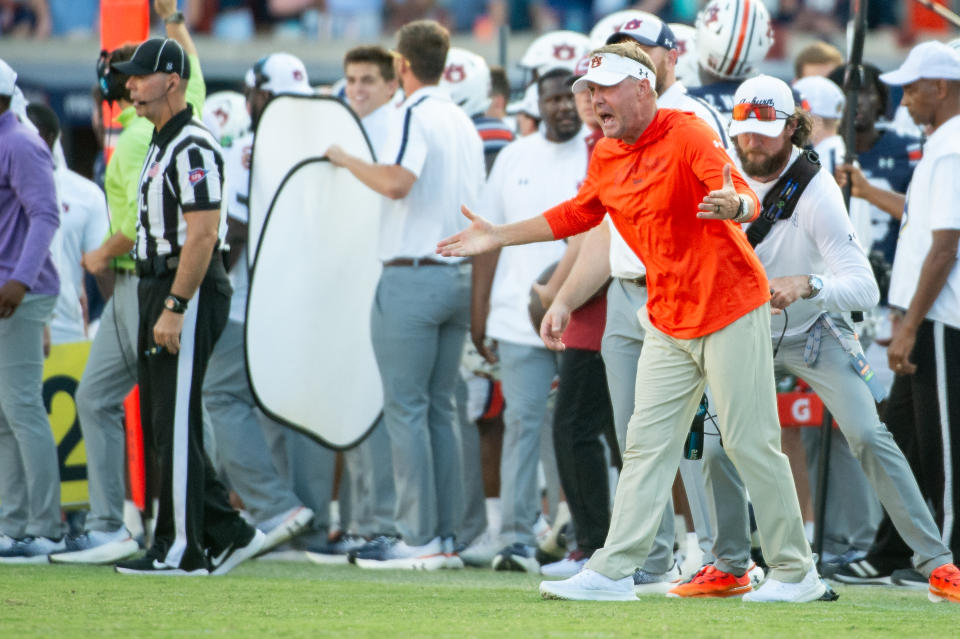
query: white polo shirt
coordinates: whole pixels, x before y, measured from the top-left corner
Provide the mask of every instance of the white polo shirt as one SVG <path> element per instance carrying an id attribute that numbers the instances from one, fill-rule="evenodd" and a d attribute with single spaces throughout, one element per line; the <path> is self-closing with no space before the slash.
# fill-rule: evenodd
<path id="1" fill-rule="evenodd" d="M 59 233 L 61 237 L 61 251 L 57 266 L 61 281 L 61 291 L 56 302 L 50 326 L 52 344 L 58 344 L 86 340 L 82 310 L 78 293 L 84 290 L 84 274 L 80 263 L 83 254 L 97 248 L 108 232 L 109 220 L 104 192 L 93 182 L 61 165 L 54 173 L 61 206 Z"/>
<path id="2" fill-rule="evenodd" d="M 681 82 L 676 82 L 657 98 L 657 108 L 668 108 L 692 112 L 709 124 L 714 129 L 731 158 L 735 157 L 730 139 L 726 131 L 726 123 L 722 116 L 702 98 L 690 96 Z M 611 274 L 615 277 L 634 279 L 646 273 L 645 267 L 639 258 L 622 237 L 610 221 L 608 216 L 607 221 L 610 228 L 610 260 Z"/>
<path id="3" fill-rule="evenodd" d="M 815 298 L 798 300 L 787 308 L 786 327 L 784 332 L 784 314 L 770 316 L 772 337 L 797 335 L 806 332 L 823 312 L 843 312 L 868 310 L 878 303 L 879 291 L 871 267 L 857 238 L 845 209 L 842 194 L 833 176 L 822 167 L 804 190 L 791 217 L 774 223 L 766 237 L 756 248 L 757 255 L 764 267 L 769 279 L 784 276 L 815 274 L 822 278 L 823 288 Z M 746 181 L 761 201 L 778 180 L 761 183 L 744 174 Z M 785 171 L 800 154 L 795 147 Z"/>
<path id="4" fill-rule="evenodd" d="M 250 163 L 254 138 L 254 132 L 249 132 L 234 140 L 230 147 L 223 149 L 224 170 L 225 178 L 224 190 L 227 216 L 245 224 L 248 224 L 248 196 Z M 247 247 L 244 246 L 235 265 L 228 274 L 233 292 L 230 303 L 229 320 L 240 323 L 245 322 L 245 313 L 249 284 Z"/>
<path id="5" fill-rule="evenodd" d="M 497 156 L 485 189 L 481 214 L 495 224 L 511 223 L 529 218 L 575 196 L 586 174 L 588 159 L 587 147 L 582 135 L 576 135 L 566 142 L 558 143 L 547 140 L 539 131 L 508 144 Z M 530 287 L 547 267 L 560 260 L 565 251 L 565 242 L 555 241 L 505 247 L 501 250 L 493 282 L 486 332 L 491 338 L 526 345 L 544 347 L 529 318 L 528 308 Z"/>
<path id="6" fill-rule="evenodd" d="M 888 298 L 891 305 L 907 310 L 915 292 L 923 263 L 932 245 L 932 232 L 938 230 L 960 230 L 960 145 L 960 114 L 945 122 L 927 139 L 923 157 L 915 168 L 906 196 L 907 200 L 901 223 Z M 960 267 L 955 261 L 943 288 L 926 316 L 930 320 L 942 322 L 960 330 Z"/>
<path id="7" fill-rule="evenodd" d="M 418 177 L 408 194 L 399 200 L 389 200 L 382 210 L 379 243 L 379 258 L 385 262 L 397 258 L 416 258 L 423 257 L 455 263 L 463 258 L 443 258 L 436 254 L 436 242 L 466 228 L 468 222 L 459 209 L 464 204 L 476 211 L 484 181 L 485 171 L 482 142 L 472 122 L 460 108 L 451 101 L 446 91 L 436 86 L 427 86 L 414 91 L 397 109 L 379 162 L 383 164 L 399 164 Z"/>

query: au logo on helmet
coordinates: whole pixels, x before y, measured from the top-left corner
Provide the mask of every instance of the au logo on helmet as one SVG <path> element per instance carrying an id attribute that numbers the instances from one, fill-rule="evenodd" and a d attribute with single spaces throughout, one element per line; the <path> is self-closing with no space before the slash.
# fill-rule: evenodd
<path id="1" fill-rule="evenodd" d="M 465 70 L 463 65 L 451 64 L 444 71 L 444 80 L 451 83 L 457 83 L 463 81 L 466 76 Z"/>
<path id="2" fill-rule="evenodd" d="M 559 60 L 569 60 L 573 59 L 575 55 L 575 51 L 574 47 L 568 44 L 555 45 L 553 52 L 554 57 Z"/>

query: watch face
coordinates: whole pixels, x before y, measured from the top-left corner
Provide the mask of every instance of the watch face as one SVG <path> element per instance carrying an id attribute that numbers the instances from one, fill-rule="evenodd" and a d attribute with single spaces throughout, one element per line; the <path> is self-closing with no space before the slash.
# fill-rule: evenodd
<path id="1" fill-rule="evenodd" d="M 170 298 L 166 298 L 164 302 L 164 305 L 166 309 L 173 310 L 174 308 L 174 300 Z"/>

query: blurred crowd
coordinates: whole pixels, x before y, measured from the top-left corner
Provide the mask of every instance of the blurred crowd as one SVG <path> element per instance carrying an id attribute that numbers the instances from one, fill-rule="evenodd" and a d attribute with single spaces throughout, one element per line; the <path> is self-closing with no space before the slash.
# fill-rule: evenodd
<path id="1" fill-rule="evenodd" d="M 668 22 L 692 23 L 705 1 L 695 0 L 511 0 L 182 0 L 181 7 L 193 32 L 231 40 L 244 40 L 258 34 L 319 39 L 370 40 L 392 33 L 401 25 L 412 20 L 427 18 L 438 20 L 453 33 L 471 33 L 480 38 L 493 38 L 501 25 L 508 25 L 514 31 L 548 32 L 559 28 L 585 32 L 600 18 L 617 10 L 634 9 L 655 13 Z M 0 0 L 0 35 L 39 38 L 82 36 L 97 32 L 100 0 Z M 841 37 L 850 11 L 851 0 L 764 0 L 776 28 L 811 34 L 830 39 Z M 924 20 L 932 13 L 907 0 L 870 3 L 868 22 L 870 28 L 891 30 L 908 42 L 916 30 L 933 26 Z"/>

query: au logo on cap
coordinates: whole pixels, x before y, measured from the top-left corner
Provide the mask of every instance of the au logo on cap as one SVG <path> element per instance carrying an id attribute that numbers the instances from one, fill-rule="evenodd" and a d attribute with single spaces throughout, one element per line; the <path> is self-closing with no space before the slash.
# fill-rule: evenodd
<path id="1" fill-rule="evenodd" d="M 600 66 L 602 62 L 602 57 L 598 55 L 593 57 L 590 62 L 590 66 L 591 68 L 595 68 Z"/>

